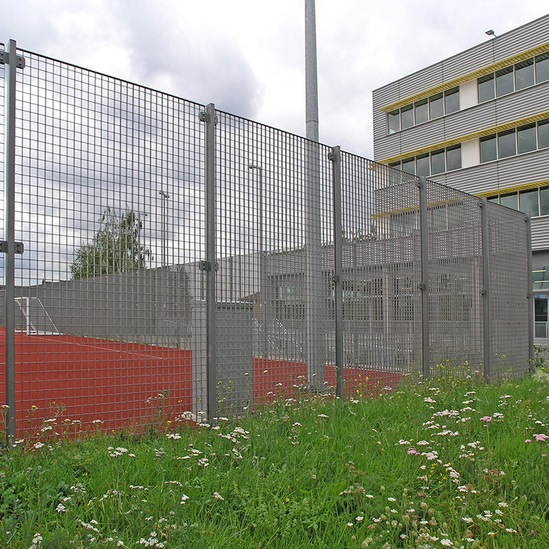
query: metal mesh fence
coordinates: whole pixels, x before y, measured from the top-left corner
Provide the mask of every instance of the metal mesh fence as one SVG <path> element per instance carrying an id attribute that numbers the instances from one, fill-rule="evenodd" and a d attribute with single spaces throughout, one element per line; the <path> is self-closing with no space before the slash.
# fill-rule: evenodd
<path id="1" fill-rule="evenodd" d="M 455 365 L 469 363 L 471 371 L 476 371 L 483 363 L 483 321 L 480 301 L 482 289 L 482 277 L 481 208 L 479 200 L 460 192 L 429 181 L 427 191 L 427 202 L 429 253 L 429 329 L 432 340 L 430 357 L 432 365 L 448 362 Z M 526 274 L 526 263 L 523 268 Z"/>
<path id="2" fill-rule="evenodd" d="M 489 339 L 492 368 L 492 375 L 521 375 L 527 371 L 529 364 L 520 358 L 528 353 L 529 341 L 520 336 L 527 331 L 532 312 L 524 307 L 525 298 L 530 292 L 528 279 L 520 274 L 528 259 L 528 249 L 525 245 L 526 217 L 523 213 L 496 208 L 494 204 L 487 203 L 489 254 L 488 260 L 489 264 L 490 320 Z"/>
<path id="3" fill-rule="evenodd" d="M 521 374 L 529 364 L 528 313 L 527 231 L 522 214 L 489 204 L 491 317 L 483 316 L 486 308 L 483 298 L 485 265 L 479 199 L 333 149 L 306 139 L 137 85 L 23 51 L 27 66 L 17 74 L 15 185 L 15 233 L 26 249 L 15 261 L 15 364 L 4 361 L 0 389 L 4 398 L 9 369 L 14 368 L 16 407 L 12 411 L 18 435 L 38 434 L 44 420 L 54 417 L 69 429 L 168 426 L 176 422 L 237 413 L 279 397 L 296 398 L 299 393 L 332 390 L 336 383 L 348 393 L 368 393 L 396 383 L 404 373 L 427 371 L 443 360 L 482 367 L 486 359 L 485 320 L 489 317 L 493 373 Z M 12 305 L 7 298 L 2 303 L 6 319 Z M 4 347 L 11 344 L 7 330 Z"/>

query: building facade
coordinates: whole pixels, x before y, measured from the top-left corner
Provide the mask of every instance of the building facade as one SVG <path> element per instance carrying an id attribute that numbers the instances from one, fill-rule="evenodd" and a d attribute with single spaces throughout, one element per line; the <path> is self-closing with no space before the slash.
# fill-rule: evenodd
<path id="1" fill-rule="evenodd" d="M 532 219 L 532 258 L 535 301 L 536 338 L 549 340 L 549 14 L 531 22 L 382 87 L 373 91 L 374 160 L 401 170 L 406 174 L 425 176 L 449 186 L 529 214 Z M 406 222 L 401 215 L 393 230 L 406 233 Z"/>

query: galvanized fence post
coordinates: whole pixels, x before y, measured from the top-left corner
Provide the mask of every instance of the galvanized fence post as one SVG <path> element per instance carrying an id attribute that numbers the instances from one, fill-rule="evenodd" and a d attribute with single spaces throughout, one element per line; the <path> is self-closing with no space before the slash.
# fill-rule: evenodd
<path id="1" fill-rule="evenodd" d="M 217 414 L 217 354 L 216 313 L 216 185 L 216 141 L 215 128 L 217 121 L 217 117 L 214 104 L 208 104 L 205 111 L 201 112 L 201 119 L 206 123 L 205 164 L 205 181 L 206 185 L 205 194 L 206 222 L 206 259 L 202 266 L 206 273 L 206 343 L 207 365 L 206 379 L 207 389 L 207 416 L 210 423 Z"/>
<path id="2" fill-rule="evenodd" d="M 481 232 L 482 254 L 482 292 L 483 328 L 483 357 L 484 363 L 483 372 L 485 379 L 490 379 L 491 375 L 491 352 L 490 329 L 490 281 L 489 264 L 490 244 L 489 233 L 488 210 L 488 202 L 486 198 L 482 198 L 480 203 L 481 211 Z"/>
<path id="3" fill-rule="evenodd" d="M 531 217 L 528 213 L 525 217 L 526 227 L 527 262 L 527 280 L 528 288 L 527 292 L 528 306 L 528 331 L 529 353 L 529 370 L 532 374 L 535 372 L 535 365 L 534 332 L 535 328 L 534 321 L 534 306 L 533 285 L 532 272 L 533 268 L 532 263 L 531 228 Z"/>
<path id="4" fill-rule="evenodd" d="M 2 250 L 6 255 L 5 266 L 5 322 L 6 406 L 6 441 L 8 445 L 14 443 L 16 432 L 15 364 L 15 253 L 22 253 L 23 249 L 22 243 L 15 243 L 15 167 L 16 145 L 15 139 L 16 119 L 16 68 L 24 68 L 25 64 L 24 58 L 17 55 L 16 40 L 9 40 L 7 51 L 2 53 L 1 62 L 8 65 L 5 75 L 5 138 L 4 177 L 5 185 L 4 189 L 5 203 L 5 241 L 1 242 Z"/>
<path id="5" fill-rule="evenodd" d="M 420 247 L 421 279 L 420 286 L 422 302 L 421 310 L 422 320 L 422 375 L 427 378 L 430 374 L 430 338 L 429 315 L 429 286 L 428 282 L 429 276 L 429 252 L 428 247 L 429 243 L 428 232 L 427 184 L 426 178 L 422 176 L 418 180 L 420 211 Z"/>
<path id="6" fill-rule="evenodd" d="M 330 154 L 330 160 L 332 161 L 333 205 L 333 224 L 334 246 L 334 267 L 333 284 L 334 288 L 335 324 L 335 358 L 336 380 L 336 396 L 342 400 L 344 396 L 344 382 L 343 335 L 344 331 L 343 320 L 343 285 L 342 276 L 343 272 L 342 235 L 341 182 L 341 150 L 339 146 L 335 146 Z"/>

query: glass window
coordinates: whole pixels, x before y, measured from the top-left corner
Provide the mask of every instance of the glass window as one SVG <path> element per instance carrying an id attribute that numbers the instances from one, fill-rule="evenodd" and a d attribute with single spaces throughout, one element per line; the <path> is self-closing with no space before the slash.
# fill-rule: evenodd
<path id="1" fill-rule="evenodd" d="M 516 133 L 514 129 L 512 130 L 506 131 L 498 134 L 498 158 L 503 158 L 511 156 L 516 155 Z"/>
<path id="2" fill-rule="evenodd" d="M 389 176 L 390 184 L 394 185 L 399 184 L 402 180 L 402 174 L 400 173 L 401 167 L 401 163 L 399 162 L 395 162 L 390 164 L 389 163 L 389 167 L 394 169 L 389 169 Z M 400 171 L 395 171 L 398 170 Z"/>
<path id="3" fill-rule="evenodd" d="M 538 148 L 544 148 L 549 147 L 549 120 L 545 120 L 538 123 Z"/>
<path id="4" fill-rule="evenodd" d="M 549 187 L 545 187 L 540 189 L 540 215 L 549 215 Z"/>
<path id="5" fill-rule="evenodd" d="M 431 153 L 431 173 L 432 175 L 445 172 L 445 151 L 440 149 L 439 151 L 435 151 Z"/>
<path id="6" fill-rule="evenodd" d="M 499 196 L 494 196 L 496 197 L 488 197 L 487 200 L 489 202 L 496 203 L 494 204 L 499 204 Z"/>
<path id="7" fill-rule="evenodd" d="M 458 111 L 460 107 L 459 102 L 459 88 L 457 87 L 447 91 L 444 93 L 445 105 L 445 113 L 448 114 Z"/>
<path id="8" fill-rule="evenodd" d="M 457 146 L 446 149 L 446 161 L 447 171 L 455 170 L 461 168 L 461 146 L 457 144 Z"/>
<path id="9" fill-rule="evenodd" d="M 405 129 L 410 127 L 414 125 L 414 114 L 412 104 L 401 109 L 401 129 Z"/>
<path id="10" fill-rule="evenodd" d="M 402 171 L 412 175 L 415 175 L 415 163 L 414 158 L 410 159 L 407 159 L 402 161 Z"/>
<path id="11" fill-rule="evenodd" d="M 431 120 L 435 118 L 441 117 L 443 114 L 443 94 L 441 93 L 433 96 L 429 98 L 429 111 Z"/>
<path id="12" fill-rule="evenodd" d="M 425 154 L 416 158 L 416 176 L 430 176 L 430 170 L 429 155 Z"/>
<path id="13" fill-rule="evenodd" d="M 478 101 L 479 103 L 487 101 L 495 97 L 494 80 L 494 76 L 495 75 L 491 74 L 478 79 L 477 87 L 478 91 Z"/>
<path id="14" fill-rule="evenodd" d="M 534 84 L 534 66 L 533 59 L 529 59 L 516 65 L 515 66 L 515 89 L 519 90 Z"/>
<path id="15" fill-rule="evenodd" d="M 549 52 L 543 54 L 538 56 L 535 58 L 536 64 L 535 68 L 536 76 L 536 82 L 539 83 L 549 80 Z"/>
<path id="16" fill-rule="evenodd" d="M 532 216 L 539 216 L 538 189 L 536 189 L 525 191 L 519 192 L 519 210 Z"/>
<path id="17" fill-rule="evenodd" d="M 486 137 L 480 139 L 480 162 L 482 163 L 491 161 L 496 159 L 497 155 L 496 140 L 495 135 L 490 136 Z"/>
<path id="18" fill-rule="evenodd" d="M 497 97 L 514 92 L 514 86 L 513 67 L 508 67 L 496 72 L 496 95 Z"/>
<path id="19" fill-rule="evenodd" d="M 518 195 L 516 192 L 511 194 L 501 195 L 500 198 L 500 204 L 507 207 L 517 210 L 518 208 Z"/>
<path id="20" fill-rule="evenodd" d="M 416 103 L 415 104 L 415 123 L 420 124 L 429 120 L 429 108 L 427 99 L 425 99 Z"/>
<path id="21" fill-rule="evenodd" d="M 400 129 L 400 115 L 399 110 L 396 110 L 391 112 L 387 114 L 388 126 L 388 134 L 392 134 L 399 131 Z"/>
<path id="22" fill-rule="evenodd" d="M 519 127 L 517 130 L 517 138 L 518 152 L 519 154 L 535 150 L 536 148 L 536 124 L 530 124 L 525 126 Z"/>

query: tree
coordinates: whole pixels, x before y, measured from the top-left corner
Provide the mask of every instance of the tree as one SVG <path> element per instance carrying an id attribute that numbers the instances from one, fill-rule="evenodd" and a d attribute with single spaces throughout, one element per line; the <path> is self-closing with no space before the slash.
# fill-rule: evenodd
<path id="1" fill-rule="evenodd" d="M 71 266 L 72 279 L 80 279 L 100 275 L 128 272 L 143 268 L 152 257 L 150 251 L 141 245 L 140 236 L 143 226 L 141 219 L 132 211 L 128 211 L 119 217 L 108 208 L 101 218 L 101 227 L 94 237 L 93 242 L 80 247 Z"/>

